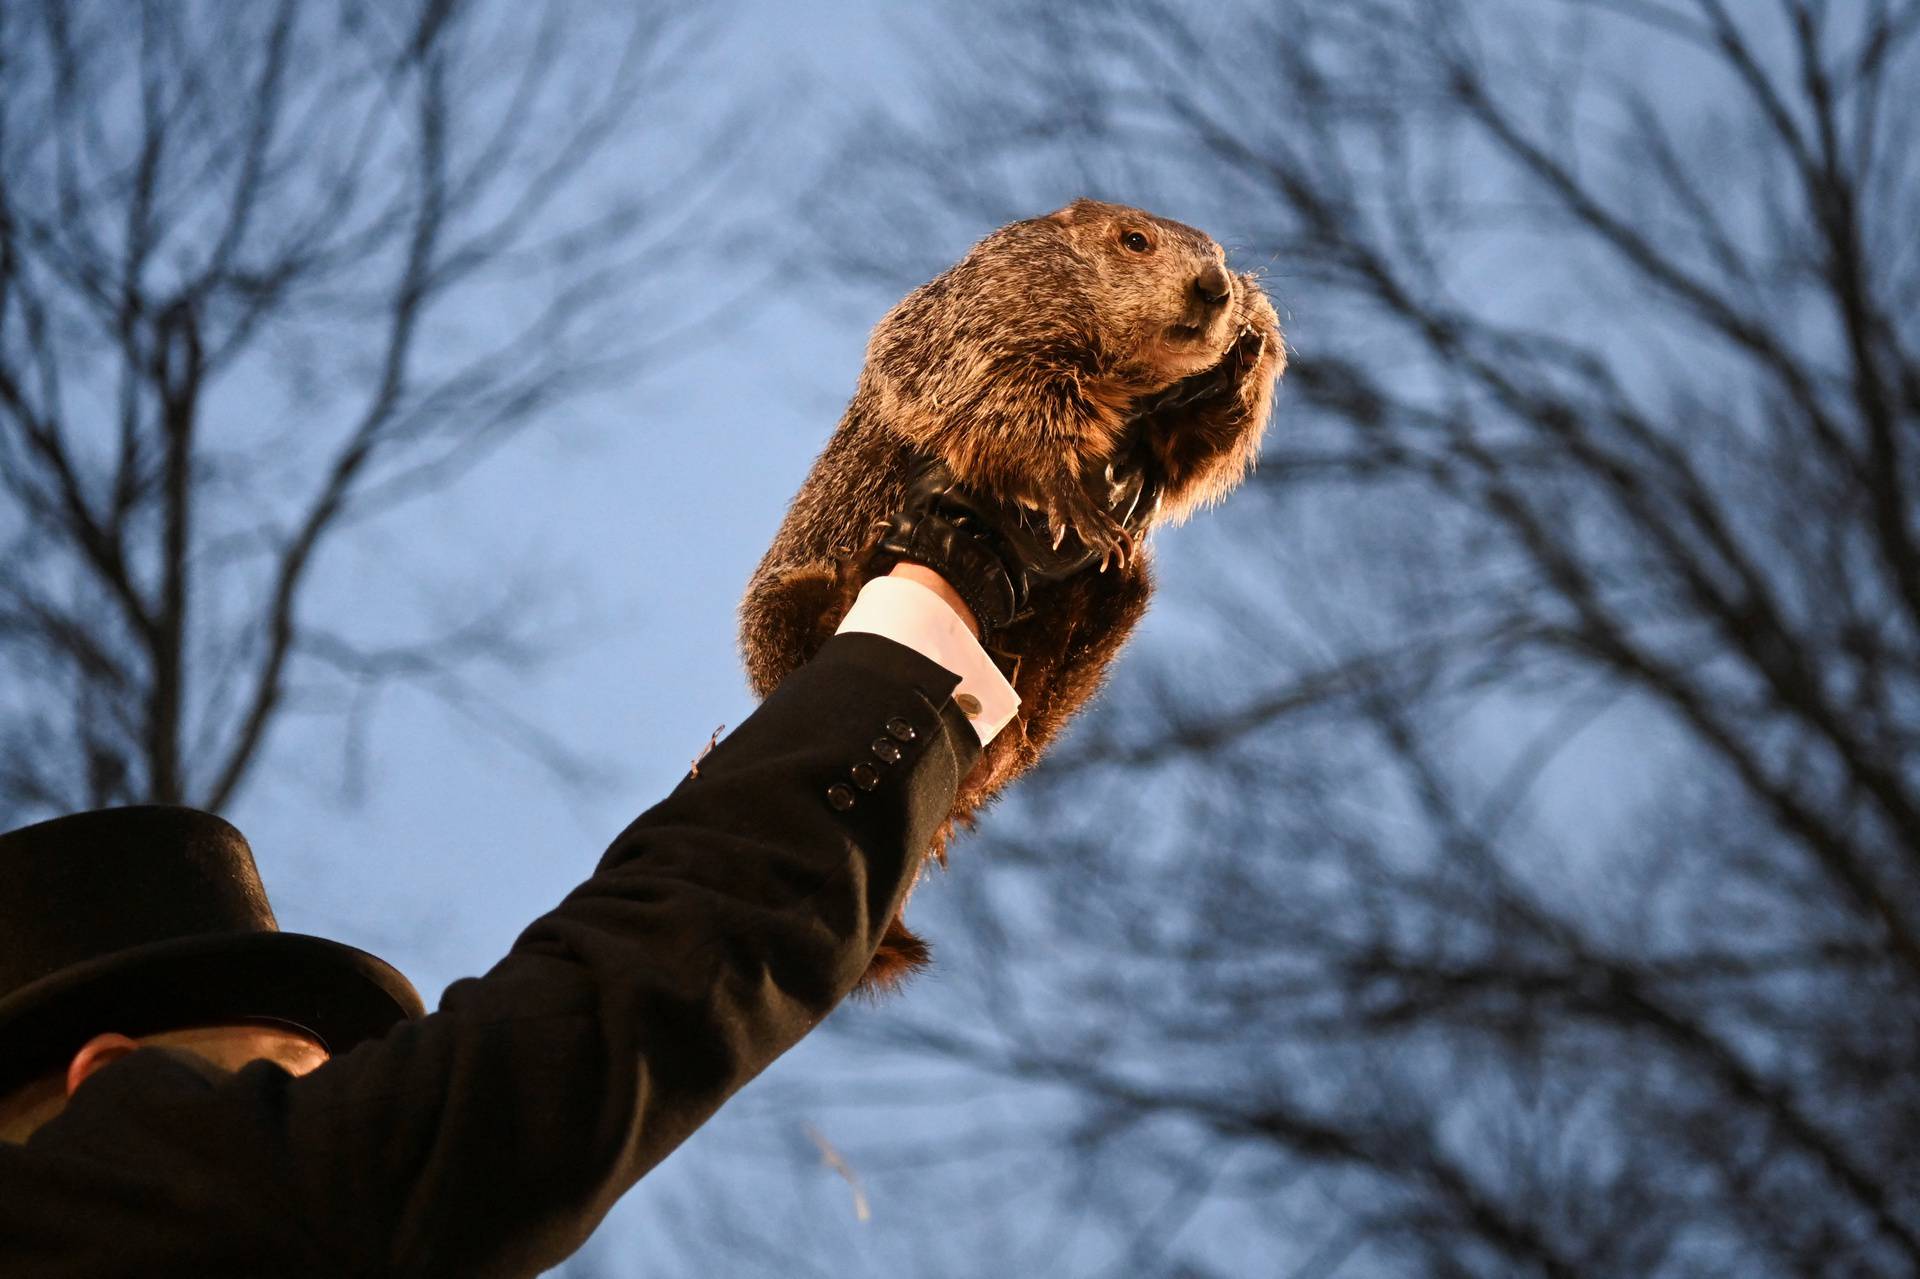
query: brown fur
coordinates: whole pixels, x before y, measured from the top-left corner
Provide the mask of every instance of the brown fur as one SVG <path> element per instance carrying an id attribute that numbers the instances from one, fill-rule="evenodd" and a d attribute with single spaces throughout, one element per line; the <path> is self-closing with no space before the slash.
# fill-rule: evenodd
<path id="1" fill-rule="evenodd" d="M 1231 297 L 1222 305 L 1207 305 L 1195 292 L 1195 279 L 1225 262 L 1221 247 L 1196 229 L 1123 206 L 1081 200 L 1048 216 L 1011 224 L 982 239 L 958 264 L 906 297 L 875 328 L 855 396 L 749 584 L 742 608 L 742 644 L 751 683 L 762 697 L 817 650 L 851 606 L 860 567 L 881 523 L 899 505 L 915 453 L 937 455 L 974 490 L 1030 507 L 1092 546 L 1124 549 L 1128 542 L 1096 495 L 1108 463 L 1144 458 L 1162 493 L 1150 525 L 1180 520 L 1237 486 L 1253 463 L 1285 356 L 1275 312 L 1252 275 L 1228 276 Z M 1033 765 L 1070 716 L 1092 696 L 1147 605 L 1152 583 L 1145 546 L 1116 568 L 1035 587 L 1032 616 L 1003 630 L 991 647 L 1022 699 L 1020 715 L 993 740 L 932 849 L 941 859 L 955 824 L 968 825 L 994 794 Z M 867 989 L 888 986 L 926 962 L 926 946 L 895 918 L 862 984 Z M 1149 237 L 1147 253 L 1126 247 L 1129 232 Z"/>

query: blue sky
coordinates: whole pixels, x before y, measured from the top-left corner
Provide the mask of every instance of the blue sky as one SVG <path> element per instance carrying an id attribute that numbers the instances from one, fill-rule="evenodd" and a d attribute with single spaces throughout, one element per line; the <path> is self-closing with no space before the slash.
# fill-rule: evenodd
<path id="1" fill-rule="evenodd" d="M 425 695 L 401 689 L 384 693 L 372 720 L 363 793 L 342 809 L 338 720 L 283 721 L 269 766 L 232 814 L 254 842 L 284 924 L 378 944 L 431 992 L 504 951 L 518 927 L 578 880 L 618 828 L 671 786 L 716 725 L 736 723 L 750 708 L 733 639 L 734 604 L 793 491 L 836 420 L 859 369 L 865 327 L 777 293 L 750 308 L 702 348 L 550 413 L 448 493 L 358 528 L 329 551 L 312 602 L 316 615 L 434 605 L 462 584 L 491 585 L 488 565 L 529 580 L 551 657 L 524 685 L 493 690 L 606 772 L 605 784 L 571 791 L 526 755 L 476 732 Z M 845 23 L 790 23 L 775 5 L 744 12 L 713 52 L 718 83 L 773 83 L 794 72 L 797 50 L 817 68 L 800 74 L 801 110 L 780 120 L 802 151 L 810 132 L 806 101 L 843 59 L 870 65 L 874 28 L 849 14 Z M 798 166 L 739 199 L 777 198 Z M 409 938 L 410 920 L 438 920 L 431 937 Z M 371 898 L 365 874 L 376 867 L 385 882 Z M 770 135 L 766 154 L 787 150 Z"/>

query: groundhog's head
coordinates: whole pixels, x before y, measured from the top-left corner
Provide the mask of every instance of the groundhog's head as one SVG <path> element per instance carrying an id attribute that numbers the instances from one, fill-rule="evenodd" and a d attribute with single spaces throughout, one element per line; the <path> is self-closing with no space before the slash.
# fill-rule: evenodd
<path id="1" fill-rule="evenodd" d="M 996 391 L 1019 396 L 1041 381 L 1067 376 L 1100 398 L 1129 403 L 1217 365 L 1247 325 L 1268 326 L 1272 314 L 1253 279 L 1226 270 L 1223 248 L 1202 231 L 1134 208 L 1082 198 L 1054 213 L 1004 226 L 981 241 L 955 266 L 911 294 L 876 326 L 868 352 L 868 376 L 900 411 L 921 415 Z"/>
<path id="2" fill-rule="evenodd" d="M 1111 369 L 1128 377 L 1143 392 L 1155 391 L 1216 365 L 1243 325 L 1245 284 L 1225 268 L 1225 252 L 1210 236 L 1192 227 L 1133 208 L 1082 198 L 1038 221 L 1062 234 L 1089 274 L 1086 291 Z"/>
<path id="3" fill-rule="evenodd" d="M 1081 198 L 1055 213 L 1007 225 L 983 239 L 957 264 L 904 299 L 875 327 L 862 377 L 860 407 L 922 450 L 940 455 L 963 481 L 994 495 L 1058 513 L 1064 491 L 1123 459 L 1151 463 L 1157 498 L 1154 522 L 1179 518 L 1228 492 L 1250 469 L 1284 357 L 1276 314 L 1254 277 L 1228 272 L 1222 247 L 1198 229 L 1129 207 Z"/>

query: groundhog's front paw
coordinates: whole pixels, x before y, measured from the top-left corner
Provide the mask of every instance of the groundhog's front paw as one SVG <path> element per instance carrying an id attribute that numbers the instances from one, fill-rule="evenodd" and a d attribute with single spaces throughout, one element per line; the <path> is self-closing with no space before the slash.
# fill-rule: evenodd
<path id="1" fill-rule="evenodd" d="M 1134 537 L 1108 505 L 1107 486 L 1076 478 L 1053 487 L 1043 501 L 1043 510 L 1053 547 L 1058 550 L 1068 536 L 1073 536 L 1098 557 L 1100 571 L 1105 571 L 1110 561 L 1124 567 L 1134 554 Z"/>
<path id="2" fill-rule="evenodd" d="M 1222 366 L 1233 366 L 1236 381 L 1258 365 L 1265 352 L 1268 336 L 1265 330 L 1248 324 L 1242 331 L 1228 355 L 1222 362 Z"/>
<path id="3" fill-rule="evenodd" d="M 1161 408 L 1197 405 L 1208 400 L 1238 398 L 1243 382 L 1260 364 L 1268 339 L 1265 331 L 1250 324 L 1243 327 L 1236 339 L 1215 366 L 1189 378 L 1169 389 L 1164 398 L 1156 407 Z"/>

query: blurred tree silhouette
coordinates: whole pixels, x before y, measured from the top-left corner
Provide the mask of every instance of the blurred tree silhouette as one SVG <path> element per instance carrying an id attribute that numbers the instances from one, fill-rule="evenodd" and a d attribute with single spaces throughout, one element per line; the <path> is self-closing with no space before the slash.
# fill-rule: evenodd
<path id="1" fill-rule="evenodd" d="M 1103 1219 L 1095 1243 L 1023 1242 L 1026 1272 L 1156 1274 L 1899 1276 L 1920 1273 L 1920 248 L 1920 4 L 1573 0 L 1553 4 L 1064 2 L 966 11 L 971 38 L 946 42 L 925 110 L 862 122 L 857 153 L 826 195 L 839 272 L 902 287 L 927 277 L 973 235 L 1087 192 L 1197 222 L 1268 273 L 1296 352 L 1260 472 L 1245 492 L 1164 549 L 1159 621 L 1079 733 L 916 905 L 961 916 L 928 925 L 946 972 L 887 1016 L 836 1023 L 867 1047 L 896 1046 L 921 1062 L 923 1104 L 947 1108 L 969 1080 L 999 1079 L 1075 1100 L 932 1150 L 925 1129 L 846 1152 L 868 1174 L 941 1162 L 978 1171 L 978 1197 L 941 1189 L 944 1221 L 1012 1186 L 965 1227 L 976 1238 L 1053 1184 L 1071 1232 Z M 942 995 L 964 976 L 985 1015 L 956 1016 Z"/>
<path id="2" fill-rule="evenodd" d="M 680 304 L 635 317 L 635 279 L 667 276 L 716 169 L 715 156 L 674 144 L 665 154 L 689 158 L 606 182 L 594 169 L 608 144 L 676 87 L 698 34 L 684 6 L 537 8 L 448 0 L 232 5 L 42 1 L 0 11 L 0 671 L 0 826 L 33 812 L 138 800 L 226 806 L 250 778 L 276 721 L 291 708 L 339 710 L 357 690 L 400 679 L 425 686 L 564 767 L 568 758 L 463 675 L 475 661 L 525 658 L 526 601 L 500 596 L 495 568 L 470 613 L 452 620 L 322 615 L 307 604 L 318 558 L 357 524 L 441 490 L 521 427 L 596 380 L 631 372 L 715 312 Z"/>

